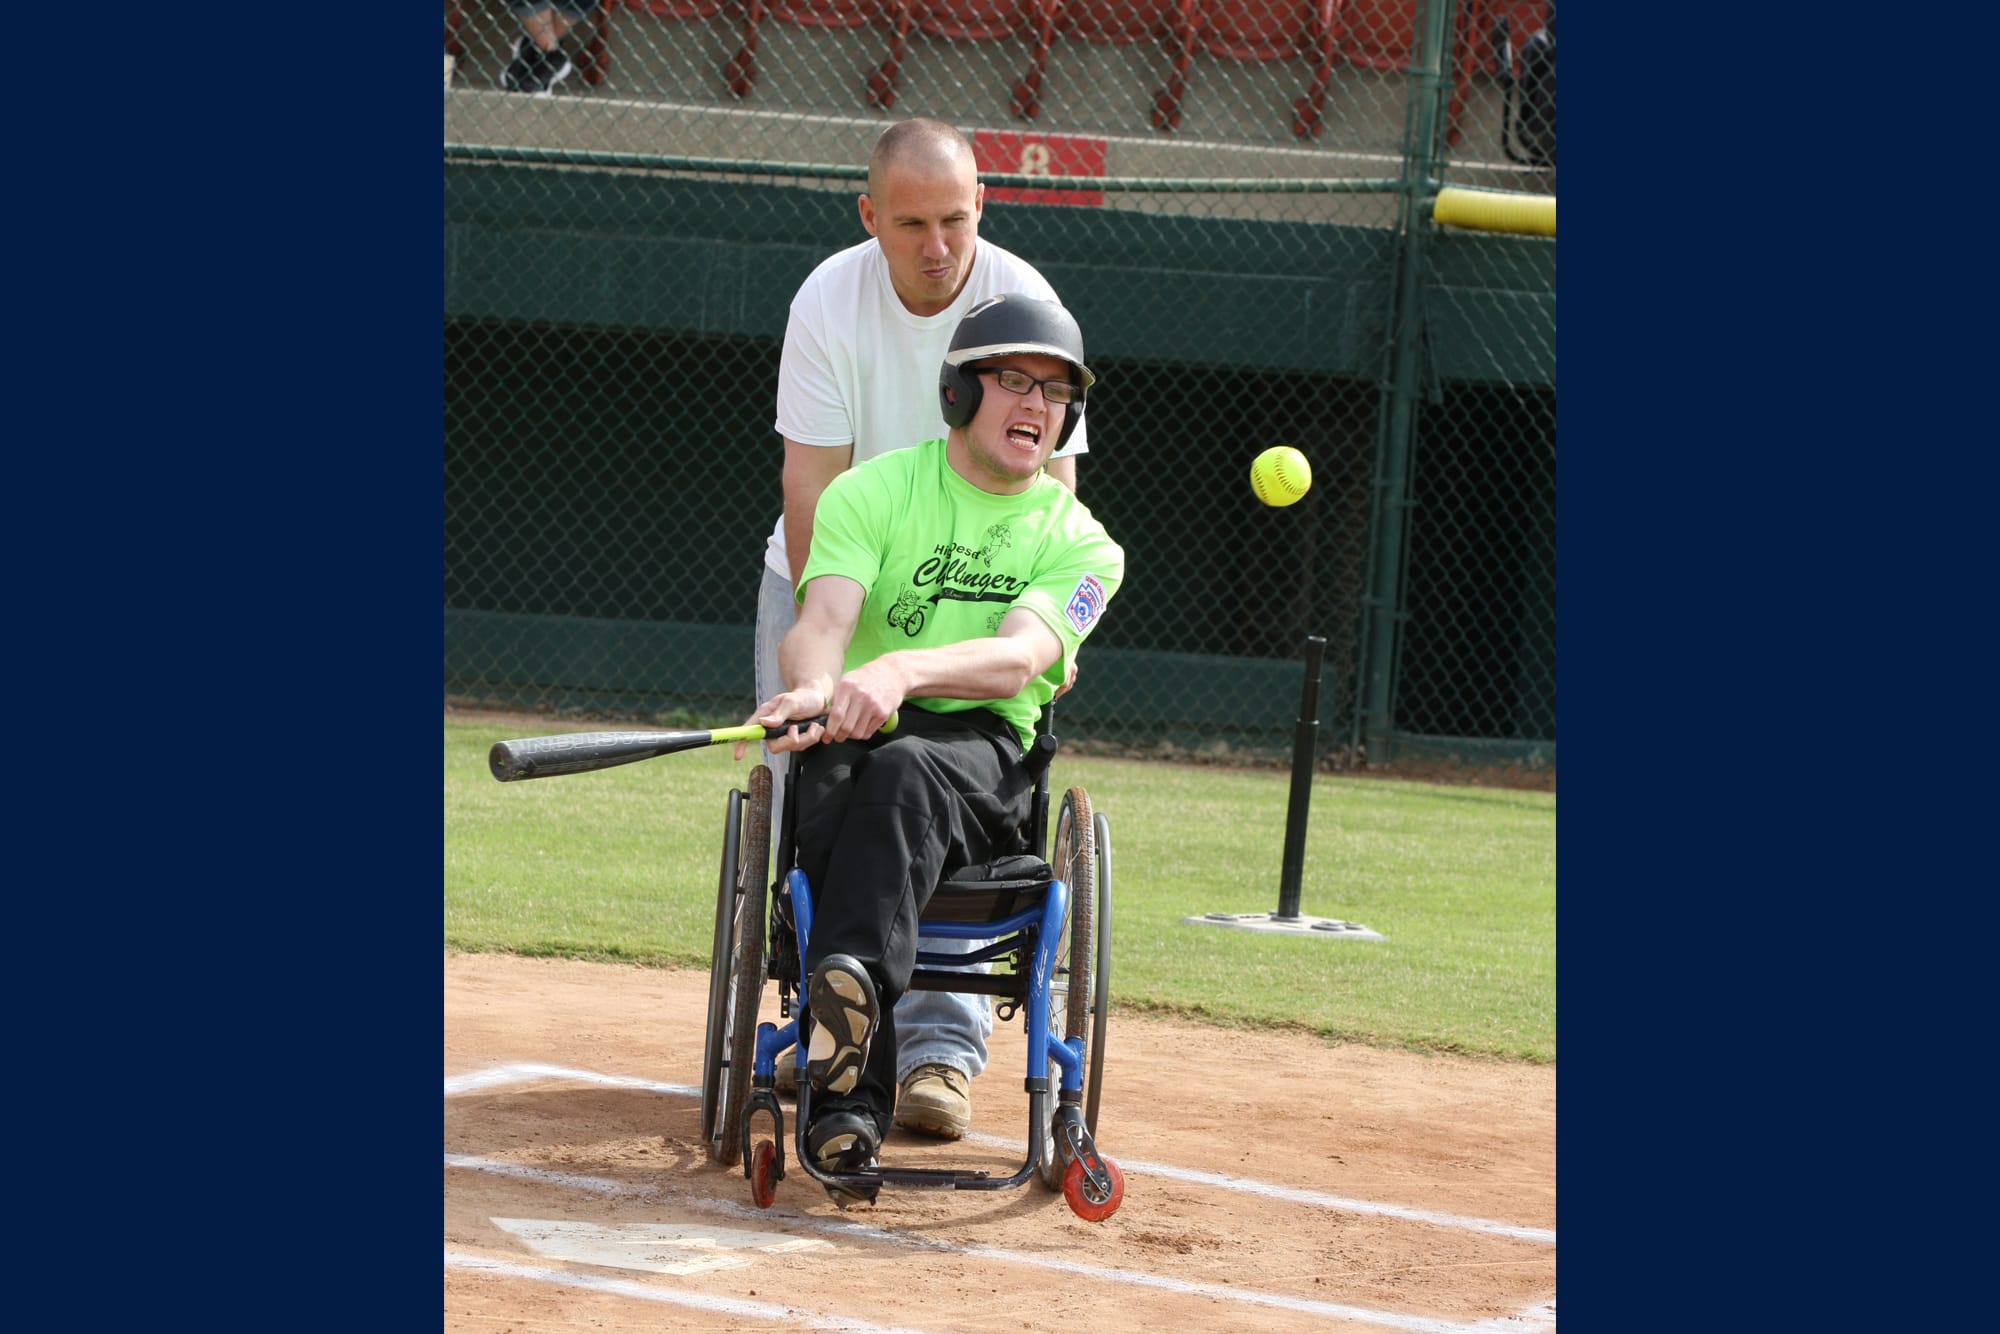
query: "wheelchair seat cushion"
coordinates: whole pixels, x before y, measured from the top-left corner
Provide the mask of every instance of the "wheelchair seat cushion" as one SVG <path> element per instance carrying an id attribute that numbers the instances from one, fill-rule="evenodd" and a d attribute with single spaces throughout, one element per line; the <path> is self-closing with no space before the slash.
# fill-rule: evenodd
<path id="1" fill-rule="evenodd" d="M 1041 903 L 1054 874 L 1046 862 L 1036 856 L 1024 853 L 1011 855 L 958 869 L 939 883 L 922 914 L 924 920 L 963 923 L 982 923 L 1000 920 Z"/>

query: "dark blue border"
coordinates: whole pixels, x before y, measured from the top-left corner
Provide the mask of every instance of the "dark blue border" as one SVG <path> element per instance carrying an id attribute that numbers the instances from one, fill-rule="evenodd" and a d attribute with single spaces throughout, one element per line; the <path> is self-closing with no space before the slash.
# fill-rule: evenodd
<path id="1" fill-rule="evenodd" d="M 1950 885 L 1911 876 L 1912 831 L 1933 827 L 1937 772 L 1909 765 L 1956 669 L 1933 633 L 1992 597 L 1930 617 L 1933 567 L 1903 568 L 1950 495 L 1964 437 L 1914 426 L 1953 340 L 1909 299 L 1960 306 L 1950 280 L 1926 281 L 1960 262 L 1926 205 L 1924 149 L 1947 125 L 1941 80 L 1856 38 L 1855 16 L 1572 5 L 1565 60 L 1559 348 L 1561 459 L 1559 546 L 1561 712 L 1559 1186 L 1564 1236 L 1562 1306 L 1586 1328 L 1681 1329 L 1692 1309 L 1725 1292 L 1729 1327 L 1794 1327 L 1823 1307 L 1854 1315 L 1854 1286 L 1806 1276 L 1865 1271 L 1830 1257 L 1845 1249 L 1899 1247 L 1897 1213 L 1869 1205 L 1881 1175 L 1846 1170 L 1850 1145 L 1906 1142 L 1876 1112 L 1899 1063 L 1866 1038 L 1896 999 L 1897 938 L 1943 909 L 1919 906 Z M 1902 104 L 1940 119 L 1897 128 Z M 1806 1273 L 1786 1273 L 1788 1257 L 1809 1254 Z"/>
<path id="2" fill-rule="evenodd" d="M 1704 716 L 1719 663 L 1700 669 L 1716 646 L 1716 581 L 1730 582 L 1731 557 L 1712 532 L 1714 441 L 1727 425 L 1700 381 L 1723 360 L 1687 354 L 1691 344 L 1714 337 L 1717 312 L 1691 293 L 1716 290 L 1742 242 L 1683 209 L 1657 207 L 1657 173 L 1637 160 L 1677 142 L 1691 170 L 1712 163 L 1697 145 L 1724 128 L 1705 115 L 1675 60 L 1689 52 L 1676 33 L 1597 7 L 1571 6 L 1561 72 L 1559 319 L 1558 655 L 1562 750 L 1558 847 L 1558 1201 L 1562 1235 L 1559 1303 L 1573 1325 L 1646 1329 L 1686 1320 L 1685 1303 L 1640 1298 L 1648 1257 L 1678 1252 L 1691 1201 L 1635 1182 L 1677 1182 L 1692 1164 L 1687 1101 L 1714 1084 L 1708 1056 L 1730 1049 L 1692 976 L 1711 957 L 1706 939 L 1692 958 L 1686 922 L 1699 918 L 1707 880 L 1699 864 L 1714 773 L 1699 774 L 1713 720 Z M 1691 1135 L 1706 1141 L 1712 1118 L 1699 1117 Z"/>
<path id="3" fill-rule="evenodd" d="M 325 10 L 284 8 L 136 31 L 134 40 L 23 46 L 22 74 L 52 82 L 19 87 L 13 195 L 36 235 L 10 268 L 10 309 L 27 318 L 35 365 L 14 381 L 15 669 L 16 738 L 45 758 L 14 831 L 22 852 L 11 936 L 17 984 L 60 998 L 46 1021 L 15 1013 L 35 1119 L 14 1184 L 52 1239 L 35 1279 L 59 1285 L 71 1263 L 105 1324 L 122 1301 L 149 1320 L 177 1293 L 196 1295 L 209 1324 L 236 1306 L 291 1329 L 353 1329 L 380 1322 L 382 1312 L 438 1310 L 440 989 L 438 739 L 440 466 L 438 66 L 414 59 L 415 35 L 381 39 Z M 108 1227 L 145 1233 L 107 1272 L 97 1249 L 71 1243 Z M 348 1282 L 312 1260 L 345 1253 Z"/>

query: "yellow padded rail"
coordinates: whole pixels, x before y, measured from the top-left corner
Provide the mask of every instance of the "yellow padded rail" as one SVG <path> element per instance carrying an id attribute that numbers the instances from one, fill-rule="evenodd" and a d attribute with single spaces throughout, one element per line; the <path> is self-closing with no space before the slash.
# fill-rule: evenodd
<path id="1" fill-rule="evenodd" d="M 1525 235 L 1554 237 L 1556 233 L 1556 201 L 1554 196 L 1517 194 L 1446 187 L 1439 190 L 1433 206 L 1433 218 L 1437 223 L 1465 228 Z"/>

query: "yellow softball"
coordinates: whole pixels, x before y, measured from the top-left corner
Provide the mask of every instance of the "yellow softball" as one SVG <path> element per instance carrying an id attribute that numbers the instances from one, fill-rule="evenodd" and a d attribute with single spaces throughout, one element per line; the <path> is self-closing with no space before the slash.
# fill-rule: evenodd
<path id="1" fill-rule="evenodd" d="M 1305 456 L 1296 448 L 1289 446 L 1275 446 L 1260 453 L 1254 460 L 1250 470 L 1251 485 L 1259 500 L 1268 507 L 1290 506 L 1304 496 L 1311 484 L 1311 468 Z"/>

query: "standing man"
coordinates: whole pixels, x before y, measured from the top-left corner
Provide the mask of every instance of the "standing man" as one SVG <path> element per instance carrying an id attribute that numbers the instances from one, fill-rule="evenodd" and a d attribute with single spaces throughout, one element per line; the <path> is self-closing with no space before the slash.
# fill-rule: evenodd
<path id="1" fill-rule="evenodd" d="M 828 257 L 805 280 L 792 301 L 781 360 L 775 428 L 784 439 L 783 510 L 768 542 L 757 616 L 756 698 L 768 701 L 785 690 L 777 648 L 797 619 L 794 591 L 809 559 L 818 498 L 836 476 L 867 459 L 947 435 L 935 385 L 954 331 L 975 303 L 1007 291 L 1056 302 L 1054 289 L 1029 263 L 977 236 L 984 196 L 970 145 L 958 129 L 937 120 L 915 119 L 895 123 L 880 136 L 870 157 L 867 190 L 857 198 L 861 223 L 872 238 Z M 895 1124 L 947 1140 L 961 1137 L 970 1125 L 969 1081 L 984 1070 L 993 1017 L 985 996 L 913 991 L 896 1009 L 900 1033 Z M 1074 494 L 1075 456 L 1088 450 L 1081 420 L 1045 469 Z M 763 754 L 774 770 L 773 811 L 782 811 L 784 768 L 767 745 Z M 924 937 L 923 949 L 964 954 L 978 944 Z"/>
<path id="2" fill-rule="evenodd" d="M 811 719 L 770 743 L 777 752 L 800 751 L 794 842 L 816 906 L 803 965 L 812 1021 L 805 1072 L 818 1092 L 805 1138 L 807 1155 L 825 1172 L 858 1172 L 875 1166 L 904 1068 L 901 1006 L 917 960 L 919 918 L 941 877 L 1017 849 L 1034 787 L 1025 761 L 1041 710 L 1062 688 L 1079 649 L 1124 581 L 1124 552 L 1083 504 L 1042 472 L 1049 456 L 1081 422 L 1092 375 L 1075 320 L 1054 302 L 1008 293 L 975 305 L 959 325 L 937 377 L 947 436 L 873 458 L 834 479 L 824 492 L 795 626 L 780 646 L 785 688 L 759 702 L 750 720 L 770 726 Z M 827 1184 L 842 1209 L 874 1198 L 875 1187 Z M 893 712 L 899 726 L 885 738 L 877 730 Z"/>

